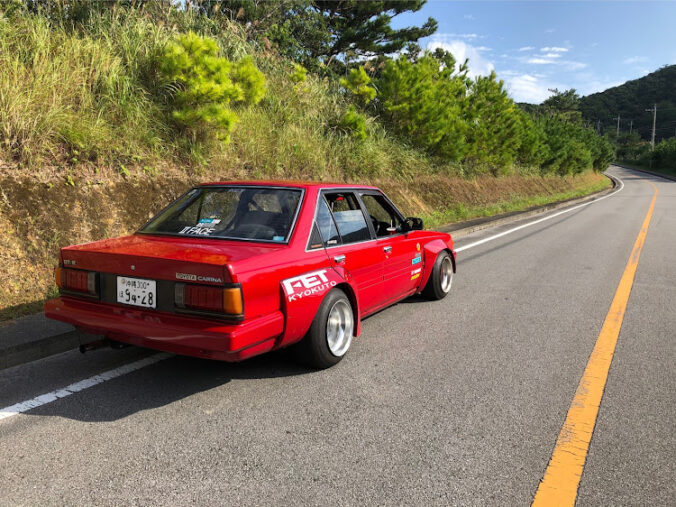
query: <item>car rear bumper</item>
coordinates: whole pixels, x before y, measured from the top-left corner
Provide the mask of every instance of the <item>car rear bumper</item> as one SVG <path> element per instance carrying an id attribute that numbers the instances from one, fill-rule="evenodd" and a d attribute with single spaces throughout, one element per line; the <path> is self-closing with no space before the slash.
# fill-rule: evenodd
<path id="1" fill-rule="evenodd" d="M 143 347 L 184 355 L 209 358 L 227 361 L 239 361 L 268 351 L 274 348 L 277 338 L 283 333 L 284 325 L 283 314 L 278 311 L 267 315 L 233 324 L 195 317 L 144 310 L 62 296 L 46 302 L 44 308 L 46 317 L 72 324 L 84 332 L 106 336 L 110 339 Z"/>

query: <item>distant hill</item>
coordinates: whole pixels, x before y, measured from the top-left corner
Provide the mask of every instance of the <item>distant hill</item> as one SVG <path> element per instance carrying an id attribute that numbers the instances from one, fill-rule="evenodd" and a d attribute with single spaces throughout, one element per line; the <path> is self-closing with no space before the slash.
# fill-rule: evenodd
<path id="1" fill-rule="evenodd" d="M 620 127 L 622 133 L 629 133 L 630 123 L 633 119 L 633 131 L 638 133 L 644 140 L 649 140 L 651 135 L 653 114 L 644 110 L 650 109 L 657 103 L 656 141 L 676 136 L 676 65 L 669 65 L 662 68 L 641 78 L 627 82 L 620 86 L 615 87 L 581 98 L 580 106 L 584 119 L 595 125 L 600 119 L 602 132 L 614 132 L 618 123 L 615 119 L 619 113 L 621 120 Z"/>

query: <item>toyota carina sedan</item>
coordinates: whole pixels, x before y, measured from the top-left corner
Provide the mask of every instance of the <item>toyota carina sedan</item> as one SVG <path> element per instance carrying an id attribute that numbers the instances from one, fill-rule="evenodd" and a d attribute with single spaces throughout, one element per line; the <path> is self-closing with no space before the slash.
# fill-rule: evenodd
<path id="1" fill-rule="evenodd" d="M 60 296 L 45 303 L 45 313 L 50 318 L 72 324 L 81 331 L 105 336 L 107 340 L 180 354 L 235 362 L 294 344 L 306 361 L 320 369 L 339 363 L 360 331 L 362 318 L 419 292 L 431 299 L 441 299 L 449 293 L 455 268 L 455 251 L 449 234 L 423 230 L 422 219 L 403 216 L 381 190 L 369 186 L 275 182 L 227 182 L 202 184 L 177 199 L 133 235 L 62 248 L 55 274 Z"/>

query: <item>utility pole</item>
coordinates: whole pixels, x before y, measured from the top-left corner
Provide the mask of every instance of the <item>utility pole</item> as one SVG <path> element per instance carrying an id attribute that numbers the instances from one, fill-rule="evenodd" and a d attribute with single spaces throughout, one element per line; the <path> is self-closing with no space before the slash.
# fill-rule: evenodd
<path id="1" fill-rule="evenodd" d="M 633 127 L 633 120 L 631 120 L 630 123 L 630 130 L 629 134 L 631 135 Z"/>
<path id="2" fill-rule="evenodd" d="M 656 120 L 656 114 L 657 108 L 655 103 L 653 108 L 651 109 L 646 109 L 646 112 L 653 112 L 653 121 L 652 132 L 651 147 L 651 151 L 654 151 L 655 143 Z"/>
<path id="3" fill-rule="evenodd" d="M 616 134 L 616 138 L 619 138 L 620 120 L 620 114 L 618 114 L 618 116 L 613 120 L 617 120 L 617 127 Z"/>
<path id="4" fill-rule="evenodd" d="M 596 128 L 597 134 L 601 135 L 600 134 L 600 119 L 597 119 L 597 124 Z"/>

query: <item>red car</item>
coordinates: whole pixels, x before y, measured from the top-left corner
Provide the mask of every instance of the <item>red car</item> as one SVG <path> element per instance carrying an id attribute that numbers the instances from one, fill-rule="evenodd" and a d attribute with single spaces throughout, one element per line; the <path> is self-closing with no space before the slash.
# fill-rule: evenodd
<path id="1" fill-rule="evenodd" d="M 341 361 L 355 336 L 359 336 L 361 318 L 419 292 L 432 299 L 442 299 L 450 290 L 456 262 L 452 239 L 448 234 L 423 230 L 422 219 L 404 217 L 379 189 L 367 186 L 278 182 L 229 182 L 201 184 L 177 199 L 133 235 L 62 248 L 55 274 L 61 296 L 44 304 L 47 317 L 72 324 L 84 332 L 103 335 L 110 340 L 181 354 L 230 361 L 238 361 L 295 343 L 308 362 L 321 369 Z"/>

